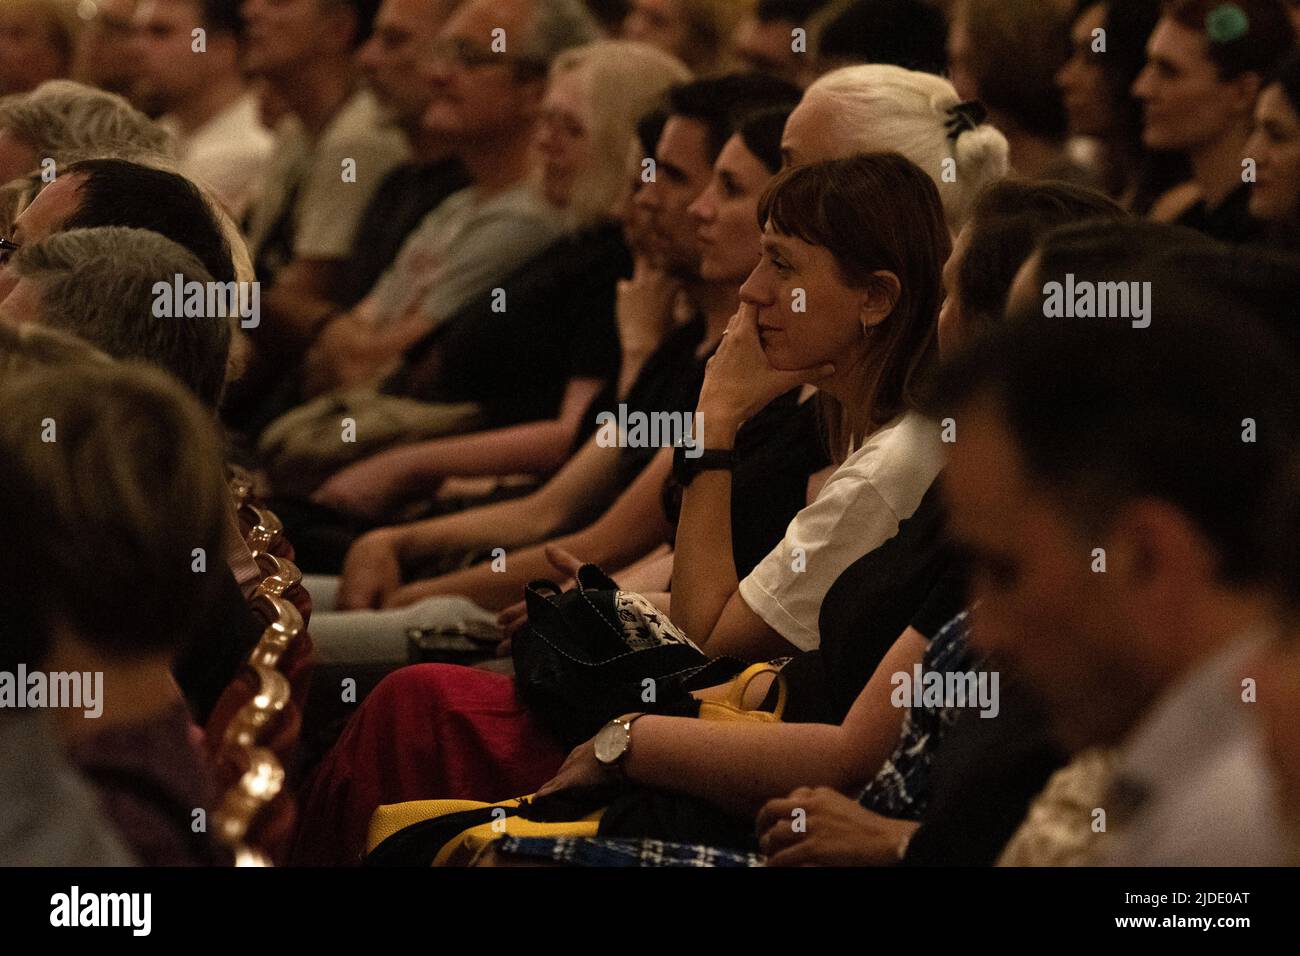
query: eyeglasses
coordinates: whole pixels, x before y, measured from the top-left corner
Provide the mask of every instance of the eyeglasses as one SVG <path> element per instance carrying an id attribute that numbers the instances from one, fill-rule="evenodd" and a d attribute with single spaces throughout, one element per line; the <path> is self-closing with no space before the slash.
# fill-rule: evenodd
<path id="1" fill-rule="evenodd" d="M 21 249 L 20 245 L 7 238 L 0 237 L 0 265 L 7 264 L 13 253 Z"/>

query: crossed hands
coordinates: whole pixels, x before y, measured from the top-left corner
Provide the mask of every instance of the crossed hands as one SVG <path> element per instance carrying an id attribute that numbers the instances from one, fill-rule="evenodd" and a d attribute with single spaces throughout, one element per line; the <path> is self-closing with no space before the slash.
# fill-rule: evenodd
<path id="1" fill-rule="evenodd" d="M 885 866 L 897 864 L 908 839 L 920 825 L 914 821 L 887 818 L 866 808 L 830 787 L 798 788 L 786 798 L 770 800 L 759 811 L 756 821 L 760 850 L 767 855 L 768 866 Z"/>

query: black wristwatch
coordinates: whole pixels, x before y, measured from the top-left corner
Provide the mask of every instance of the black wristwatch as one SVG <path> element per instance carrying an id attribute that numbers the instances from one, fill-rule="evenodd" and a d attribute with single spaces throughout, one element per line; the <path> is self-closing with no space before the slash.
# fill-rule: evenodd
<path id="1" fill-rule="evenodd" d="M 735 463 L 734 450 L 703 450 L 693 457 L 687 455 L 687 451 L 696 451 L 683 446 L 678 446 L 674 449 L 673 466 L 673 477 L 683 487 L 688 487 L 700 472 L 708 470 L 733 470 Z"/>

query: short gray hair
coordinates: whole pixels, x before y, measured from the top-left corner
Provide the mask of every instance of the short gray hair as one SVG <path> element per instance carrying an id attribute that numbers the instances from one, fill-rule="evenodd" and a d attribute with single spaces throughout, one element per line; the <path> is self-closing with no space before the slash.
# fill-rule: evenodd
<path id="1" fill-rule="evenodd" d="M 117 359 L 137 359 L 164 369 L 190 388 L 202 401 L 214 408 L 218 405 L 224 386 L 233 322 L 224 318 L 161 318 L 154 315 L 155 283 L 172 283 L 178 273 L 185 282 L 209 283 L 215 280 L 192 252 L 151 230 L 122 227 L 100 227 L 59 232 L 39 242 L 23 245 L 10 262 L 18 277 L 32 281 L 39 288 L 41 308 L 40 324 L 72 333 Z"/>
<path id="2" fill-rule="evenodd" d="M 595 20 L 582 0 L 533 0 L 530 24 L 527 42 L 520 53 L 523 58 L 541 64 L 550 64 L 562 51 L 590 43 L 599 38 L 599 30 Z"/>
<path id="3" fill-rule="evenodd" d="M 40 159 L 52 158 L 61 166 L 92 158 L 114 158 L 143 162 L 168 160 L 174 151 L 171 137 L 165 130 L 122 97 L 68 80 L 50 80 L 29 92 L 0 98 L 0 127 L 33 148 Z"/>

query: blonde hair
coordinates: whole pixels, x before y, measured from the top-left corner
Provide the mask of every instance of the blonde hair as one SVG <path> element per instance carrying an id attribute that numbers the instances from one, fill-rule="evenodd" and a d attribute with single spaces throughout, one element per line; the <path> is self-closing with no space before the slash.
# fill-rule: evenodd
<path id="1" fill-rule="evenodd" d="M 122 97 L 69 80 L 50 80 L 29 92 L 0 97 L 0 126 L 33 150 L 39 160 L 52 157 L 60 168 L 84 159 L 111 158 L 142 162 L 170 157 L 174 149 L 170 134 Z"/>
<path id="2" fill-rule="evenodd" d="M 977 197 L 985 186 L 1007 176 L 1009 147 L 1003 134 L 986 122 L 952 136 L 956 115 L 952 109 L 961 102 L 952 84 L 943 78 L 890 65 L 873 64 L 844 67 L 825 74 L 808 87 L 802 104 L 825 102 L 835 113 L 831 157 L 840 158 L 859 153 L 896 151 L 917 165 L 935 181 L 950 228 L 957 231 L 966 221 Z"/>
<path id="3" fill-rule="evenodd" d="M 551 77 L 579 70 L 584 71 L 583 82 L 588 109 L 589 163 L 571 197 L 567 211 L 573 226 L 580 229 L 608 218 L 626 194 L 640 155 L 636 131 L 638 121 L 662 104 L 666 92 L 671 86 L 691 80 L 690 70 L 672 55 L 640 42 L 608 40 L 565 51 L 557 57 L 551 68 Z"/>

